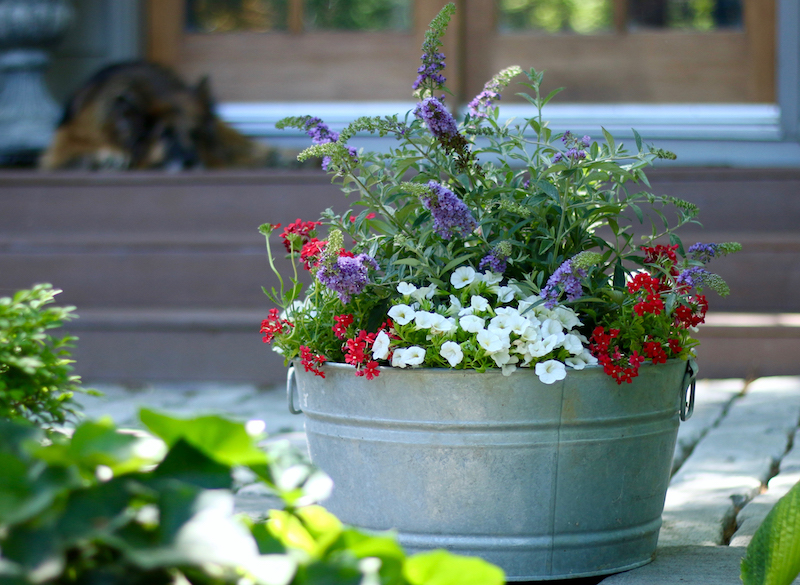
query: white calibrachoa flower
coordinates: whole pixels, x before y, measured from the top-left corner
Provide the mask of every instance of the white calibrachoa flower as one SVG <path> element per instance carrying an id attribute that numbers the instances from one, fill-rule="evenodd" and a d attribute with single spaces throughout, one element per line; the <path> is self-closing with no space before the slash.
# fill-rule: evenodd
<path id="1" fill-rule="evenodd" d="M 462 310 L 462 305 L 460 301 L 456 296 L 451 294 L 449 297 L 450 305 L 447 312 L 449 316 L 458 316 L 460 311 Z"/>
<path id="2" fill-rule="evenodd" d="M 400 282 L 397 287 L 397 292 L 402 295 L 406 297 L 414 293 L 418 288 L 412 284 L 405 282 Z"/>
<path id="3" fill-rule="evenodd" d="M 388 356 L 390 348 L 390 339 L 385 331 L 381 331 L 377 336 L 372 347 L 372 353 L 373 359 L 386 359 Z"/>
<path id="4" fill-rule="evenodd" d="M 471 298 L 471 308 L 475 311 L 480 312 L 484 312 L 488 310 L 490 305 L 487 299 L 481 296 L 477 295 L 473 295 Z"/>
<path id="5" fill-rule="evenodd" d="M 417 311 L 414 318 L 415 324 L 417 329 L 429 329 L 444 318 L 439 314 L 423 311 Z"/>
<path id="6" fill-rule="evenodd" d="M 566 369 L 564 363 L 554 360 L 548 360 L 535 365 L 535 373 L 543 384 L 552 384 L 558 381 L 563 380 L 566 376 Z"/>
<path id="7" fill-rule="evenodd" d="M 440 355 L 450 364 L 451 368 L 456 366 L 463 361 L 464 354 L 460 345 L 452 341 L 447 341 L 441 346 Z"/>
<path id="8" fill-rule="evenodd" d="M 574 356 L 580 355 L 584 350 L 583 344 L 578 336 L 574 334 L 567 334 L 564 341 L 562 343 L 562 347 L 568 351 Z"/>
<path id="9" fill-rule="evenodd" d="M 494 286 L 489 290 L 498 297 L 498 302 L 502 303 L 506 303 L 510 302 L 514 300 L 515 293 L 515 289 L 509 286 Z"/>
<path id="10" fill-rule="evenodd" d="M 509 349 L 510 344 L 507 337 L 505 338 L 495 333 L 490 332 L 486 330 L 483 330 L 477 333 L 476 340 L 482 349 L 489 355 Z"/>
<path id="11" fill-rule="evenodd" d="M 412 307 L 404 304 L 393 305 L 388 312 L 388 316 L 398 325 L 405 325 L 412 321 L 415 318 L 416 312 Z"/>
<path id="12" fill-rule="evenodd" d="M 484 330 L 485 323 L 484 319 L 474 315 L 465 315 L 459 319 L 459 325 L 461 329 L 469 333 L 477 333 Z"/>
<path id="13" fill-rule="evenodd" d="M 404 356 L 406 348 L 396 348 L 393 352 L 392 356 L 391 367 L 402 368 L 406 367 Z"/>
<path id="14" fill-rule="evenodd" d="M 565 359 L 565 364 L 576 370 L 582 370 L 588 365 L 596 365 L 598 361 L 588 350 L 584 349 L 582 353 L 579 355 L 571 357 Z"/>
<path id="15" fill-rule="evenodd" d="M 480 280 L 489 286 L 493 286 L 499 284 L 502 280 L 502 274 L 495 273 L 487 271 L 480 275 L 479 276 Z"/>
<path id="16" fill-rule="evenodd" d="M 426 350 L 418 346 L 412 346 L 405 349 L 402 360 L 406 366 L 415 366 L 423 363 L 426 355 Z"/>
<path id="17" fill-rule="evenodd" d="M 475 281 L 476 273 L 473 268 L 467 266 L 463 266 L 456 269 L 451 275 L 450 281 L 454 288 L 458 290 L 470 285 Z"/>
<path id="18" fill-rule="evenodd" d="M 440 335 L 445 335 L 456 332 L 457 328 L 455 319 L 451 317 L 450 318 L 446 318 L 442 317 L 435 323 L 431 326 L 430 330 L 431 334 Z"/>
<path id="19" fill-rule="evenodd" d="M 438 287 L 434 284 L 431 284 L 425 287 L 422 287 L 411 293 L 412 298 L 419 302 L 425 299 L 431 299 L 434 295 Z"/>

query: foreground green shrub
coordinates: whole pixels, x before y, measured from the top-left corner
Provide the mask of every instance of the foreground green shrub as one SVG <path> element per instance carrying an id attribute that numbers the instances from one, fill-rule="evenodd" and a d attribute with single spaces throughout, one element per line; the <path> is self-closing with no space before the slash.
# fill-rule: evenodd
<path id="1" fill-rule="evenodd" d="M 61 327 L 64 322 L 73 318 L 74 307 L 61 307 L 52 305 L 55 295 L 61 292 L 48 284 L 39 284 L 28 290 L 21 290 L 12 297 L 0 297 L 0 418 L 24 418 L 43 425 L 61 424 L 75 415 L 74 393 L 80 391 L 80 377 L 71 374 L 72 369 L 69 350 L 76 338 L 68 335 L 58 337 L 48 334 L 48 330 Z"/>
<path id="2" fill-rule="evenodd" d="M 462 557 L 439 551 L 407 557 L 391 534 L 368 534 L 346 526 L 314 502 L 330 493 L 330 478 L 311 467 L 297 451 L 280 442 L 263 451 L 242 425 L 212 415 L 184 421 L 143 409 L 140 419 L 156 437 L 122 433 L 108 420 L 79 424 L 71 438 L 60 435 L 45 443 L 43 432 L 27 423 L 0 420 L 0 583 L 15 585 L 45 584 L 206 585 L 236 584 L 281 585 L 341 584 L 362 585 L 502 585 L 503 571 L 479 559 Z M 233 516 L 233 469 L 247 469 L 284 501 L 285 509 L 270 511 L 268 520 L 258 522 Z"/>
<path id="3" fill-rule="evenodd" d="M 776 503 L 757 530 L 748 548 L 741 567 L 741 577 L 744 585 L 790 585 L 800 573 L 800 482 Z"/>

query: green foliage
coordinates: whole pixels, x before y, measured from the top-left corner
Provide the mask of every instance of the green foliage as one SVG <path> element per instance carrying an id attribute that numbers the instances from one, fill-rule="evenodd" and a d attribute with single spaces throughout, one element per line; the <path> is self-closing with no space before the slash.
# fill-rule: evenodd
<path id="1" fill-rule="evenodd" d="M 274 443 L 265 450 L 258 446 L 259 437 L 250 437 L 243 426 L 213 415 L 185 420 L 146 410 L 140 416 L 154 435 L 121 433 L 107 420 L 83 422 L 70 438 L 53 432 L 46 440 L 43 432 L 26 421 L 0 421 L 0 582 L 18 585 L 88 583 L 139 585 L 189 583 L 194 585 L 253 584 L 264 585 L 308 585 L 315 584 L 392 585 L 503 584 L 503 571 L 480 560 L 455 556 L 443 551 L 407 557 L 391 534 L 368 534 L 342 524 L 337 518 L 315 503 L 330 493 L 331 480 L 308 463 L 304 456 L 284 443 Z M 266 522 L 233 516 L 232 470 L 246 467 L 284 501 L 285 509 L 270 511 Z"/>
<path id="2" fill-rule="evenodd" d="M 81 392 L 79 377 L 71 374 L 72 369 L 69 350 L 77 338 L 67 335 L 60 337 L 49 334 L 49 330 L 61 327 L 64 322 L 73 318 L 74 307 L 53 306 L 54 298 L 61 291 L 53 289 L 50 284 L 39 284 L 28 290 L 20 290 L 12 297 L 0 297 L 0 418 L 24 418 L 42 425 L 62 424 L 75 413 L 74 392 Z"/>
<path id="3" fill-rule="evenodd" d="M 745 585 L 790 585 L 800 573 L 800 483 L 798 483 L 784 496 L 775 505 L 756 532 L 748 548 L 741 566 L 741 579 Z"/>

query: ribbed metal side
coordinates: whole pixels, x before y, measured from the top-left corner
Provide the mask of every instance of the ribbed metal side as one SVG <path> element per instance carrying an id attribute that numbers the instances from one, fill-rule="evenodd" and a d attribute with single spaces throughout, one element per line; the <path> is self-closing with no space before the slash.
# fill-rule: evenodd
<path id="1" fill-rule="evenodd" d="M 565 381 L 544 386 L 531 370 L 520 370 L 506 378 L 499 372 L 382 369 L 380 376 L 371 381 L 355 377 L 350 366 L 326 364 L 325 380 L 299 370 L 297 405 L 304 411 L 311 459 L 334 479 L 336 488 L 326 506 L 346 523 L 373 530 L 396 529 L 401 543 L 411 552 L 442 547 L 460 554 L 481 556 L 505 569 L 508 580 L 540 580 L 608 574 L 648 563 L 655 549 L 677 432 L 685 362 L 676 361 L 658 366 L 643 366 L 633 384 L 619 386 L 598 368 L 570 371 Z"/>

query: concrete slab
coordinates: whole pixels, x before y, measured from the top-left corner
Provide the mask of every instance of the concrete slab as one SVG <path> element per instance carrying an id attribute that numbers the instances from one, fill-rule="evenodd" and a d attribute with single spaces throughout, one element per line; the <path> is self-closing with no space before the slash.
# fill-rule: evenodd
<path id="1" fill-rule="evenodd" d="M 659 548 L 653 561 L 648 565 L 604 579 L 601 585 L 734 585 L 742 583 L 739 577 L 741 559 L 744 555 L 746 549 L 721 546 L 679 546 L 673 547 Z"/>

